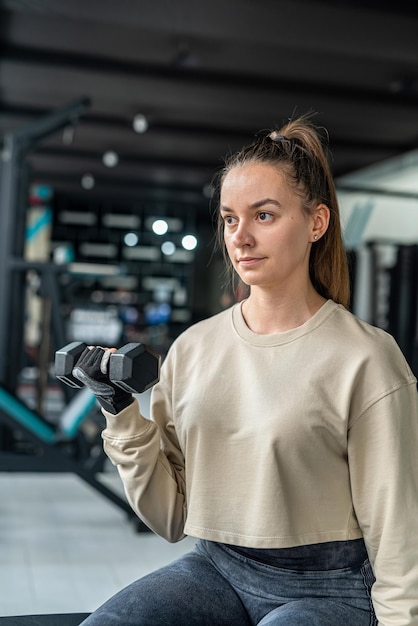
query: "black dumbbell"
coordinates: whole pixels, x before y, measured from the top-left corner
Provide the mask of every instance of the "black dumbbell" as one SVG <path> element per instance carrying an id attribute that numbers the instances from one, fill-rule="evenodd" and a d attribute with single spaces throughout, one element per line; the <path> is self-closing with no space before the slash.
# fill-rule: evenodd
<path id="1" fill-rule="evenodd" d="M 161 358 L 146 346 L 140 343 L 129 343 L 110 355 L 108 370 L 110 380 L 116 385 L 130 393 L 142 393 L 159 381 L 160 362 Z M 72 387 L 80 388 L 84 385 L 72 375 L 72 371 L 82 353 L 87 346 L 81 342 L 72 342 L 56 352 L 55 357 L 55 374 L 57 379 Z"/>

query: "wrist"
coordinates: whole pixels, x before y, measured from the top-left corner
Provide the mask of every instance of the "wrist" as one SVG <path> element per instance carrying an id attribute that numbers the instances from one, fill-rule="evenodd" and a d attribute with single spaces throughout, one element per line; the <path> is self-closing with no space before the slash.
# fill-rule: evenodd
<path id="1" fill-rule="evenodd" d="M 104 410 L 114 415 L 116 415 L 132 404 L 134 399 L 132 395 L 127 394 L 123 397 L 115 398 L 107 398 L 100 396 L 96 397 Z"/>

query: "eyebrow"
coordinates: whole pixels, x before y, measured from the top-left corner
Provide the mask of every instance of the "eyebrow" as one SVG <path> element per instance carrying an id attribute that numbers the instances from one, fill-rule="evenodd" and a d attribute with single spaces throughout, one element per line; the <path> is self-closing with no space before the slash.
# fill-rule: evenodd
<path id="1" fill-rule="evenodd" d="M 251 205 L 249 206 L 250 210 L 256 210 L 269 204 L 276 205 L 279 209 L 282 206 L 279 201 L 276 200 L 271 198 L 265 198 L 255 202 Z M 226 212 L 232 210 L 227 207 L 222 205 L 221 204 L 220 209 L 221 213 L 222 211 Z"/>

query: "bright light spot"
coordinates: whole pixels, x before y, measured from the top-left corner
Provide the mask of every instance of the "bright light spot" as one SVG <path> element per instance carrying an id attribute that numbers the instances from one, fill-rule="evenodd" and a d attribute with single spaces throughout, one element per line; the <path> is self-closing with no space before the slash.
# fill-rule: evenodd
<path id="1" fill-rule="evenodd" d="M 198 242 L 197 238 L 193 235 L 188 234 L 190 235 L 185 235 L 182 239 L 182 244 L 183 248 L 190 251 L 195 249 L 197 246 Z"/>
<path id="2" fill-rule="evenodd" d="M 134 131 L 141 134 L 146 132 L 148 128 L 148 121 L 144 114 L 136 114 L 133 119 L 133 127 Z"/>
<path id="3" fill-rule="evenodd" d="M 89 190 L 95 187 L 95 181 L 94 177 L 90 174 L 86 174 L 82 176 L 81 181 L 81 185 L 84 189 Z"/>
<path id="4" fill-rule="evenodd" d="M 162 253 L 167 256 L 170 256 L 174 254 L 176 250 L 176 247 L 174 243 L 170 241 L 167 241 L 162 244 L 161 249 Z"/>
<path id="5" fill-rule="evenodd" d="M 133 232 L 128 232 L 124 237 L 124 241 L 125 245 L 129 247 L 133 247 L 137 245 L 139 240 L 138 236 L 137 234 Z"/>
<path id="6" fill-rule="evenodd" d="M 118 154 L 111 150 L 107 150 L 103 155 L 103 161 L 104 165 L 110 168 L 114 167 L 118 164 L 119 160 Z"/>
<path id="7" fill-rule="evenodd" d="M 164 235 L 168 230 L 168 224 L 165 220 L 159 219 L 153 223 L 152 228 L 153 232 L 158 235 Z"/>

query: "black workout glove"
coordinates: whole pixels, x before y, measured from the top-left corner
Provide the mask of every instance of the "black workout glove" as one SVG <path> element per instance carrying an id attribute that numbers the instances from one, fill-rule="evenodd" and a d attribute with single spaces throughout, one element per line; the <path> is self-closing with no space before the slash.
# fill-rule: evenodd
<path id="1" fill-rule="evenodd" d="M 90 348 L 85 348 L 72 371 L 73 376 L 79 380 L 95 394 L 102 407 L 107 411 L 113 414 L 117 414 L 133 402 L 133 398 L 131 394 L 112 383 L 108 376 L 108 365 L 111 352 L 98 347 Z"/>

